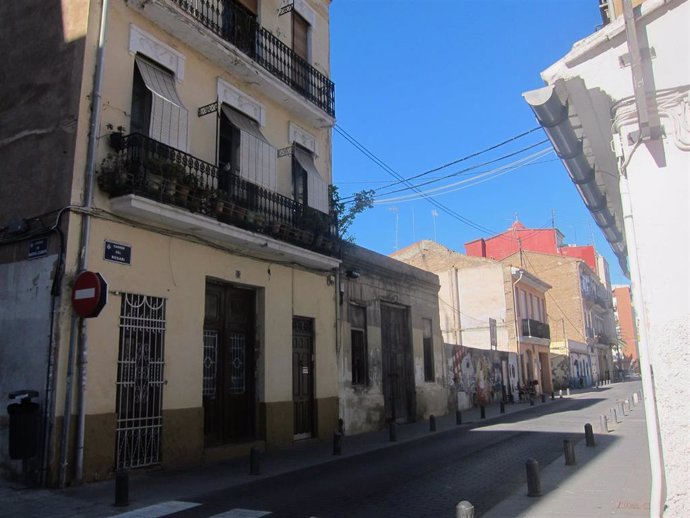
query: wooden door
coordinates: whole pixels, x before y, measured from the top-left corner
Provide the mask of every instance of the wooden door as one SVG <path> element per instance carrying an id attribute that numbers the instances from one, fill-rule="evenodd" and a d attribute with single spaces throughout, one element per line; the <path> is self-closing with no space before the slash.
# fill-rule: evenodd
<path id="1" fill-rule="evenodd" d="M 313 436 L 314 420 L 313 410 L 314 400 L 314 351 L 313 320 L 308 318 L 293 317 L 293 397 L 294 419 L 294 435 L 297 440 Z"/>
<path id="2" fill-rule="evenodd" d="M 204 335 L 204 359 L 203 396 L 205 445 L 209 446 L 254 439 L 255 408 L 255 367 L 254 334 L 255 296 L 254 291 L 211 282 L 207 284 Z"/>
<path id="3" fill-rule="evenodd" d="M 412 403 L 414 395 L 414 378 L 412 370 L 412 351 L 410 338 L 407 308 L 381 304 L 381 311 L 383 391 L 384 395 L 386 419 L 395 422 L 408 422 L 413 415 Z"/>

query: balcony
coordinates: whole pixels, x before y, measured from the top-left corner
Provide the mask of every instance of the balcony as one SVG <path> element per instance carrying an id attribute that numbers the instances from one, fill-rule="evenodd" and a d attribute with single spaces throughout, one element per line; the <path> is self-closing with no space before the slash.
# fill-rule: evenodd
<path id="1" fill-rule="evenodd" d="M 248 181 L 234 173 L 222 172 L 214 165 L 139 134 L 123 136 L 115 134 L 110 141 L 115 153 L 105 160 L 99 172 L 98 186 L 113 199 L 132 195 L 154 201 L 162 205 L 175 208 L 167 217 L 185 221 L 183 229 L 187 231 L 199 229 L 219 235 L 218 222 L 321 254 L 333 257 L 337 255 L 337 241 L 333 217 Z M 138 202 L 137 207 L 129 209 L 128 216 L 138 216 L 145 211 L 160 222 L 161 209 Z M 234 243 L 248 246 L 254 243 L 258 247 L 267 248 L 266 239 L 257 240 L 245 234 L 242 242 Z M 312 266 L 322 263 L 318 258 L 311 258 Z M 187 217 L 190 213 L 204 218 L 201 222 L 196 218 Z M 208 227 L 209 218 L 217 225 Z"/>
<path id="2" fill-rule="evenodd" d="M 612 336 L 608 334 L 603 332 L 600 332 L 596 334 L 595 339 L 596 343 L 608 345 L 616 345 L 617 343 L 617 339 Z"/>
<path id="3" fill-rule="evenodd" d="M 550 339 L 550 329 L 549 325 L 532 319 L 522 319 L 522 336 L 527 337 L 541 338 L 546 339 Z"/>
<path id="4" fill-rule="evenodd" d="M 200 51 L 204 56 L 235 75 L 241 80 L 252 83 L 259 89 L 309 120 L 317 127 L 333 125 L 335 115 L 334 82 L 299 56 L 277 37 L 258 23 L 254 14 L 243 6 L 230 0 L 135 0 L 132 4 L 140 9 L 143 14 L 167 31 Z"/>
<path id="5" fill-rule="evenodd" d="M 597 292 L 594 297 L 595 302 L 600 306 L 605 309 L 609 308 L 612 304 L 611 301 L 611 297 L 609 291 L 604 294 Z"/>

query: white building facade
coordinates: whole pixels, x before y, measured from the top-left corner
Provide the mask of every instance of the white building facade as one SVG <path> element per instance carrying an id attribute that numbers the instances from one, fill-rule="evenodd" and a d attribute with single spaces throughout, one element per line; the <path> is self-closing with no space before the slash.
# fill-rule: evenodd
<path id="1" fill-rule="evenodd" d="M 690 302 L 689 261 L 690 211 L 688 207 L 690 156 L 690 4 L 687 0 L 647 0 L 633 10 L 628 0 L 618 17 L 591 36 L 575 44 L 569 54 L 540 74 L 548 86 L 524 94 L 563 162 L 590 212 L 618 257 L 623 271 L 629 275 L 639 314 L 640 356 L 652 469 L 651 516 L 690 516 L 690 470 L 687 462 L 690 452 L 688 386 L 685 374 L 690 367 Z"/>

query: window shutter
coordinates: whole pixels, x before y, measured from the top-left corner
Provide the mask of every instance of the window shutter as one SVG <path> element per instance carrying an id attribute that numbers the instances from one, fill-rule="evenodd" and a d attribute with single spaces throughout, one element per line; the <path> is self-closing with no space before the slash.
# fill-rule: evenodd
<path id="1" fill-rule="evenodd" d="M 302 16 L 293 9 L 292 14 L 293 25 L 292 23 L 293 34 L 293 50 L 295 53 L 306 61 L 308 61 L 308 30 L 309 24 Z"/>
<path id="2" fill-rule="evenodd" d="M 246 115 L 226 105 L 222 105 L 222 112 L 234 126 L 240 130 L 240 158 L 239 162 L 240 176 L 251 182 L 255 183 L 272 191 L 276 191 L 277 187 L 276 162 L 276 149 L 271 146 L 263 135 L 257 122 Z"/>
<path id="3" fill-rule="evenodd" d="M 151 105 L 151 116 L 149 126 L 149 136 L 162 143 L 183 151 L 187 150 L 187 121 L 188 115 L 176 91 L 174 77 L 172 73 L 138 56 L 135 59 L 136 65 L 146 86 L 152 94 Z"/>
<path id="4" fill-rule="evenodd" d="M 239 3 L 245 7 L 255 15 L 259 14 L 258 13 L 258 4 L 257 0 L 239 0 Z"/>
<path id="5" fill-rule="evenodd" d="M 307 202 L 308 206 L 327 214 L 329 213 L 328 183 L 323 179 L 314 164 L 313 155 L 309 152 L 295 145 L 294 150 L 295 157 L 300 166 L 307 172 L 307 188 L 308 198 Z"/>

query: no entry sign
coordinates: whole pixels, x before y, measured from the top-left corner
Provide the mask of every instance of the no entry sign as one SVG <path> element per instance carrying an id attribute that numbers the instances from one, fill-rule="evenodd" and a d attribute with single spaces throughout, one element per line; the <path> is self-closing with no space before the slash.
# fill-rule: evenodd
<path id="1" fill-rule="evenodd" d="M 85 271 L 79 274 L 75 280 L 72 297 L 72 301 L 74 309 L 78 316 L 85 318 L 97 317 L 107 302 L 108 287 L 106 282 L 100 274 L 96 272 Z"/>

